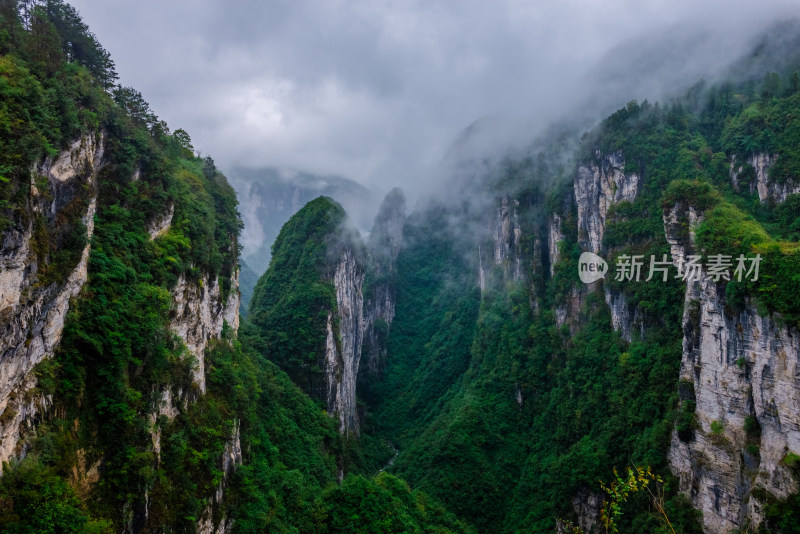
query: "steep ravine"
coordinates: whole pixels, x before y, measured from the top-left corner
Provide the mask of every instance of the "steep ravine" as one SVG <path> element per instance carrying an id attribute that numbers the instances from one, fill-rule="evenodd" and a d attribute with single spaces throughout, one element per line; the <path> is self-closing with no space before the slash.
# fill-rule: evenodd
<path id="1" fill-rule="evenodd" d="M 405 214 L 405 199 L 398 189 L 387 195 L 376 220 L 368 245 L 349 227 L 343 209 L 330 198 L 320 197 L 299 210 L 283 228 L 277 239 L 271 267 L 259 281 L 250 308 L 252 327 L 268 333 L 262 353 L 283 367 L 312 396 L 323 402 L 327 413 L 336 419 L 340 434 L 358 436 L 360 432 L 360 416 L 357 401 L 357 385 L 378 376 L 386 356 L 385 339 L 394 317 L 394 293 L 393 280 L 394 262 L 403 242 L 402 230 Z M 307 363 L 297 359 L 298 348 L 285 349 L 287 341 L 278 328 L 300 328 L 305 315 L 318 326 L 313 336 L 294 332 L 311 351 Z M 299 285 L 314 288 L 301 296 L 294 290 Z M 282 318 L 292 313 L 290 324 Z"/>
<path id="2" fill-rule="evenodd" d="M 568 399 L 544 377 L 544 386 L 554 390 L 546 393 L 566 406 L 591 406 L 591 401 L 572 402 L 573 397 L 605 397 L 603 412 L 613 413 L 614 420 L 649 426 L 653 437 L 640 440 L 638 447 L 649 447 L 645 461 L 675 474 L 688 500 L 672 497 L 682 507 L 701 511 L 703 530 L 713 534 L 754 527 L 764 520 L 765 495 L 782 501 L 798 490 L 796 477 L 785 459 L 800 446 L 798 430 L 798 332 L 775 314 L 767 314 L 751 300 L 735 313 L 725 298 L 724 288 L 707 281 L 682 289 L 678 282 L 644 284 L 646 264 L 639 285 L 614 283 L 614 269 L 605 281 L 587 285 L 575 282 L 576 250 L 597 252 L 611 263 L 616 254 L 652 252 L 671 252 L 673 262 L 698 251 L 690 237 L 703 214 L 686 206 L 653 212 L 666 188 L 646 183 L 646 175 L 631 171 L 622 150 L 605 153 L 594 151 L 576 166 L 570 185 L 546 209 L 530 188 L 496 197 L 479 218 L 483 232 L 472 238 L 475 280 L 481 290 L 483 311 L 494 329 L 473 339 L 470 368 L 461 378 L 467 393 L 438 384 L 443 408 L 390 406 L 382 416 L 419 414 L 424 430 L 403 429 L 402 453 L 391 469 L 444 498 L 462 479 L 436 482 L 460 470 L 449 465 L 454 449 L 443 444 L 439 436 L 462 440 L 465 425 L 490 425 L 491 416 L 473 411 L 483 387 L 492 389 L 493 412 L 508 408 L 509 398 L 520 417 L 536 421 L 536 410 L 550 409 L 531 385 L 540 373 L 555 374 L 564 352 L 574 358 L 570 372 L 558 378 L 570 385 Z M 454 333 L 446 330 L 455 308 L 447 308 L 439 333 L 420 350 L 430 352 L 429 360 L 413 361 L 408 371 L 391 361 L 389 371 L 424 385 L 424 371 L 456 355 L 446 342 Z M 587 532 L 598 525 L 604 495 L 593 481 L 586 481 L 570 494 L 567 515 Z M 486 339 L 505 344 L 509 327 L 522 314 L 520 302 L 503 309 L 504 291 L 513 294 L 523 289 L 533 317 L 529 339 L 493 355 Z M 583 393 L 570 381 L 583 374 L 584 358 L 609 377 L 619 377 L 618 391 Z M 522 344 L 526 342 L 555 354 L 533 374 L 504 382 L 507 376 L 526 364 Z M 476 434 L 489 443 L 484 450 L 461 441 L 457 450 L 469 450 L 472 459 L 500 455 L 504 438 L 483 427 Z M 690 438 L 674 429 L 673 401 L 680 395 L 682 411 L 695 402 L 696 428 Z M 400 253 L 405 263 L 409 245 L 418 248 L 417 269 L 438 274 L 440 266 L 427 260 L 432 251 L 411 240 Z M 429 391 L 413 383 L 402 386 L 398 397 L 412 404 Z M 623 393 L 629 381 L 644 385 L 657 380 L 658 396 L 641 390 Z M 560 285 L 555 301 L 534 282 L 540 277 Z M 544 333 L 553 319 L 564 338 L 550 347 Z M 763 165 L 756 175 L 766 191 L 778 191 Z M 600 450 L 601 473 L 623 467 Z M 501 477 L 486 467 L 479 482 L 491 487 Z M 441 229 L 435 214 L 428 214 L 430 227 L 423 227 L 421 235 Z M 544 457 L 533 455 L 525 468 L 536 474 Z M 469 381 L 486 372 L 492 373 L 485 383 L 468 389 Z M 407 339 L 411 334 L 405 317 L 395 318 Z M 473 496 L 463 495 L 449 505 L 463 508 Z M 629 401 L 644 403 L 636 415 L 624 405 Z M 588 442 L 593 427 L 577 424 L 585 438 Z M 559 413 L 559 417 L 581 419 L 580 411 Z M 647 406 L 642 397 L 658 398 L 659 407 Z M 504 499 L 497 497 L 486 506 L 499 508 Z M 640 451 L 623 450 L 627 459 Z M 786 199 L 776 194 L 763 202 Z M 557 453 L 575 462 L 569 451 Z M 412 281 L 418 273 L 401 273 Z M 594 458 L 586 450 L 580 458 Z M 510 462 L 507 472 L 518 467 Z M 620 337 L 607 335 L 613 329 Z"/>

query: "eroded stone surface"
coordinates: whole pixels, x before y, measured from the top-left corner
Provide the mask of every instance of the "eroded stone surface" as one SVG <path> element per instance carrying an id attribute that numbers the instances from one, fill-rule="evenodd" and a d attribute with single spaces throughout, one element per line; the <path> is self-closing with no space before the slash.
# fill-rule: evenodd
<path id="1" fill-rule="evenodd" d="M 800 453 L 800 333 L 768 316 L 761 317 L 752 302 L 747 302 L 743 310 L 734 313 L 726 306 L 724 288 L 707 279 L 687 283 L 683 321 L 684 340 L 680 375 L 683 388 L 696 404 L 697 427 L 690 439 L 683 441 L 674 431 L 668 456 L 671 468 L 680 481 L 680 489 L 688 494 L 694 506 L 702 511 L 704 530 L 710 533 L 725 533 L 761 523 L 763 505 L 751 491 L 758 486 L 781 499 L 798 490 L 796 482 L 782 461 L 788 452 Z M 673 259 L 676 263 L 695 251 L 694 229 L 703 217 L 691 208 L 679 205 L 665 213 L 664 224 Z M 748 417 L 757 420 L 761 428 L 760 436 L 745 433 L 744 426 Z"/>
<path id="2" fill-rule="evenodd" d="M 336 321 L 338 328 L 338 337 L 335 332 L 333 314 L 328 314 L 325 357 L 325 366 L 328 412 L 338 418 L 341 434 L 351 432 L 358 434 L 359 429 L 356 399 L 356 382 L 360 360 L 365 326 L 363 310 L 363 296 L 362 291 L 364 279 L 363 266 L 358 262 L 356 254 L 352 247 L 346 246 L 342 252 L 336 267 L 333 281 L 336 293 Z"/>
<path id="3" fill-rule="evenodd" d="M 753 178 L 744 183 L 743 174 L 745 166 L 736 162 L 736 157 L 732 157 L 730 168 L 731 181 L 735 190 L 739 191 L 746 187 L 752 193 L 757 193 L 761 203 L 771 202 L 780 203 L 785 201 L 788 195 L 800 192 L 800 182 L 794 181 L 788 181 L 780 183 L 769 176 L 769 170 L 778 159 L 778 155 L 760 152 L 752 154 L 746 159 L 746 163 L 753 169 Z"/>
<path id="4" fill-rule="evenodd" d="M 0 412 L 3 421 L 0 425 L 0 461 L 6 461 L 21 452 L 24 430 L 33 425 L 42 412 L 52 403 L 52 399 L 36 391 L 37 379 L 31 372 L 37 364 L 51 356 L 60 342 L 71 298 L 76 297 L 86 282 L 90 244 L 86 245 L 76 266 L 64 281 L 43 286 L 38 284 L 40 268 L 36 254 L 32 251 L 33 222 L 26 227 L 14 226 L 2 234 L 2 247 L 0 251 Z M 48 159 L 34 170 L 38 175 L 48 178 L 52 201 L 48 199 L 33 185 L 30 210 L 44 217 L 55 218 L 61 208 L 73 198 L 78 188 L 87 187 L 94 192 L 96 175 L 101 165 L 104 148 L 104 135 L 87 134 L 76 141 L 52 161 Z M 94 217 L 96 210 L 96 196 L 93 192 L 82 220 L 90 240 L 94 230 Z"/>
<path id="5" fill-rule="evenodd" d="M 232 279 L 232 288 L 225 303 L 216 277 L 203 276 L 198 280 L 189 280 L 185 274 L 181 275 L 172 291 L 173 307 L 170 329 L 182 338 L 189 351 L 197 360 L 197 365 L 193 372 L 193 379 L 201 393 L 205 393 L 205 362 L 204 353 L 209 341 L 221 336 L 224 320 L 235 330 L 239 329 L 239 319 L 238 270 Z"/>
<path id="6" fill-rule="evenodd" d="M 625 159 L 621 151 L 609 154 L 596 153 L 593 161 L 588 164 L 579 166 L 574 182 L 574 193 L 577 209 L 579 240 L 582 250 L 598 254 L 601 249 L 608 211 L 612 204 L 625 200 L 631 202 L 636 199 L 640 179 L 637 173 L 624 173 Z"/>

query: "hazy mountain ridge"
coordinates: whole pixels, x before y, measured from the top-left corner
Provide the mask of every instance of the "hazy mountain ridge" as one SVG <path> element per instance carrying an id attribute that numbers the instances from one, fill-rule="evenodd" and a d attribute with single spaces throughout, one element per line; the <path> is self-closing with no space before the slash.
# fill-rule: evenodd
<path id="1" fill-rule="evenodd" d="M 4 3 L 0 11 L 0 125 L 0 249 L 0 452 L 6 460 L 0 480 L 0 526 L 11 531 L 196 532 L 505 532 L 558 530 L 557 519 L 570 520 L 587 532 L 601 530 L 602 481 L 613 481 L 614 467 L 647 466 L 666 481 L 659 504 L 672 523 L 668 528 L 647 494 L 630 497 L 615 521 L 621 532 L 793 532 L 798 524 L 798 481 L 800 465 L 799 304 L 800 240 L 800 63 L 792 51 L 800 39 L 785 32 L 750 58 L 757 77 L 734 77 L 726 83 L 700 85 L 669 103 L 629 102 L 577 140 L 554 134 L 496 159 L 464 158 L 443 196 L 423 201 L 407 216 L 404 195 L 396 189 L 386 197 L 366 243 L 360 232 L 372 223 L 347 223 L 347 206 L 318 194 L 329 187 L 346 193 L 365 218 L 377 204 L 352 182 L 299 174 L 287 182 L 278 170 L 243 172 L 241 180 L 271 209 L 249 208 L 261 231 L 294 209 L 278 234 L 270 267 L 257 282 L 249 316 L 238 333 L 239 233 L 242 228 L 234 191 L 209 157 L 196 156 L 186 131 L 171 132 L 134 89 L 113 87 L 113 64 L 74 11 L 60 1 Z M 612 264 L 624 255 L 665 256 L 677 264 L 691 253 L 762 254 L 761 282 L 667 280 L 578 282 L 578 259 L 582 251 L 598 252 Z M 782 52 L 779 71 L 767 70 L 774 50 Z"/>
<path id="2" fill-rule="evenodd" d="M 259 275 L 265 271 L 269 264 L 271 253 L 270 249 L 282 226 L 304 205 L 318 196 L 327 196 L 341 203 L 349 212 L 360 213 L 361 207 L 372 200 L 372 194 L 368 189 L 353 181 L 337 176 L 322 176 L 301 172 L 274 168 L 254 169 L 234 168 L 230 173 L 230 181 L 239 194 L 240 208 L 245 226 L 242 233 L 243 259 Z M 354 220 L 355 224 L 360 228 L 368 229 L 372 221 Z"/>
<path id="3" fill-rule="evenodd" d="M 336 423 L 274 365 L 239 340 L 238 239 L 241 228 L 235 193 L 210 157 L 196 156 L 187 131 L 170 131 L 135 89 L 114 86 L 113 63 L 72 7 L 58 0 L 3 3 L 0 7 L 0 288 L 0 453 L 4 462 L 0 486 L 0 530 L 12 532 L 262 532 L 267 530 L 321 532 L 380 526 L 399 532 L 436 528 L 443 532 L 467 530 L 448 511 L 393 476 L 359 468 Z M 343 479 L 341 465 L 353 466 Z"/>
<path id="4" fill-rule="evenodd" d="M 794 55 L 791 36 L 780 34 L 777 46 L 767 37 L 758 50 L 781 50 L 785 55 L 742 60 L 750 74 L 696 87 L 668 104 L 630 102 L 585 135 L 571 157 L 562 157 L 566 144 L 557 138 L 494 161 L 461 159 L 466 172 L 454 178 L 462 193 L 420 206 L 406 221 L 388 294 L 393 320 L 383 339 L 382 373 L 363 373 L 358 388 L 367 404 L 364 432 L 387 440 L 401 451 L 390 469 L 430 493 L 482 531 L 552 530 L 556 518 L 571 519 L 587 532 L 598 529 L 604 496 L 596 480 L 612 480 L 614 467 L 648 466 L 668 481 L 662 505 L 675 531 L 725 533 L 743 529 L 790 533 L 796 520 L 798 434 L 797 335 L 796 274 L 798 266 L 796 223 L 799 182 L 794 114 L 800 104 L 799 63 L 783 62 Z M 589 250 L 610 259 L 634 254 L 681 263 L 690 249 L 705 254 L 764 254 L 763 286 L 748 282 L 692 283 L 674 279 L 623 283 L 611 276 L 588 286 L 577 281 L 579 253 Z M 624 532 L 670 532 L 644 497 L 627 504 L 618 526 Z M 780 74 L 758 66 L 782 64 Z"/>

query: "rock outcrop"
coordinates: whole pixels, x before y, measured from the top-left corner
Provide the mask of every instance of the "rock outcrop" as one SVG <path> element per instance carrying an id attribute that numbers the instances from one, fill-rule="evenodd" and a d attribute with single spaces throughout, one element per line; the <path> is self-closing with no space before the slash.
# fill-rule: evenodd
<path id="1" fill-rule="evenodd" d="M 191 280 L 182 274 L 172 291 L 173 309 L 169 327 L 183 339 L 189 351 L 197 360 L 197 366 L 194 370 L 193 380 L 202 394 L 206 392 L 204 352 L 209 340 L 220 337 L 225 320 L 236 331 L 239 325 L 239 309 L 238 270 L 232 278 L 231 290 L 226 300 L 224 300 L 217 278 L 206 275 L 197 280 Z"/>
<path id="2" fill-rule="evenodd" d="M 324 367 L 326 379 L 328 412 L 338 419 L 340 433 L 345 434 L 352 433 L 358 435 L 359 429 L 356 396 L 356 382 L 361 356 L 365 324 L 363 309 L 363 293 L 364 273 L 363 264 L 353 246 L 345 245 L 342 250 L 335 269 L 333 281 L 336 294 L 336 307 L 335 314 L 329 313 L 327 321 Z"/>
<path id="3" fill-rule="evenodd" d="M 242 463 L 243 458 L 240 437 L 240 430 L 239 421 L 235 421 L 231 437 L 226 443 L 221 458 L 221 466 L 223 473 L 222 479 L 219 483 L 216 490 L 204 508 L 200 519 L 197 524 L 197 534 L 226 534 L 233 531 L 233 519 L 228 517 L 221 509 L 224 501 L 225 491 L 234 472 Z"/>
<path id="4" fill-rule="evenodd" d="M 161 216 L 156 218 L 148 225 L 146 229 L 149 234 L 151 239 L 156 239 L 167 233 L 170 228 L 174 214 L 175 205 L 170 203 L 169 209 Z"/>
<path id="5" fill-rule="evenodd" d="M 601 249 L 608 211 L 612 204 L 625 200 L 632 202 L 637 196 L 640 178 L 636 173 L 625 173 L 625 158 L 620 150 L 611 154 L 601 154 L 598 150 L 593 161 L 579 166 L 574 181 L 574 194 L 577 207 L 578 231 L 579 242 L 583 251 L 588 251 L 598 254 Z"/>
<path id="6" fill-rule="evenodd" d="M 572 500 L 571 504 L 576 517 L 576 525 L 584 532 L 598 532 L 601 519 L 601 511 L 604 499 L 604 495 L 597 492 L 582 488 Z"/>
<path id="7" fill-rule="evenodd" d="M 52 401 L 36 389 L 37 380 L 33 372 L 36 365 L 52 356 L 60 341 L 71 298 L 76 297 L 87 280 L 88 259 L 96 209 L 96 175 L 102 164 L 104 149 L 104 134 L 86 134 L 53 160 L 47 159 L 32 172 L 31 199 L 27 208 L 29 215 L 27 224 L 19 222 L 3 233 L 0 251 L 0 461 L 5 461 L 22 452 L 24 431 Z M 80 222 L 86 229 L 87 243 L 81 252 L 77 264 L 63 280 L 42 280 L 42 274 L 51 258 L 36 251 L 34 222 L 37 218 L 56 232 L 60 215 L 86 200 L 80 196 L 86 189 L 92 193 Z M 47 190 L 43 190 L 45 177 Z"/>
<path id="8" fill-rule="evenodd" d="M 778 155 L 759 152 L 750 155 L 746 160 L 747 167 L 743 164 L 737 164 L 735 155 L 732 159 L 730 167 L 731 182 L 735 190 L 739 191 L 746 187 L 753 194 L 758 194 L 759 199 L 762 203 L 769 202 L 780 203 L 785 201 L 788 195 L 800 193 L 800 183 L 793 181 L 779 182 L 769 177 L 769 170 L 778 159 Z M 746 169 L 753 172 L 745 172 Z"/>
<path id="9" fill-rule="evenodd" d="M 586 293 L 583 288 L 573 287 L 570 292 L 567 298 L 556 306 L 555 312 L 556 324 L 560 327 L 568 324 L 573 330 L 579 320 L 581 310 Z"/>
<path id="10" fill-rule="evenodd" d="M 482 292 L 486 290 L 490 271 L 495 267 L 499 267 L 503 272 L 504 279 L 518 281 L 523 279 L 522 259 L 523 255 L 520 245 L 522 234 L 517 211 L 519 207 L 519 201 L 506 196 L 498 200 L 494 214 L 489 223 L 490 246 L 488 250 L 479 249 L 479 284 Z"/>
<path id="11" fill-rule="evenodd" d="M 70 147 L 60 153 L 55 159 L 47 158 L 38 166 L 37 171 L 39 175 L 48 177 L 51 181 L 64 183 L 77 177 L 83 179 L 94 175 L 101 166 L 105 148 L 105 136 L 103 132 L 98 133 L 90 132 L 71 142 Z"/>
<path id="12" fill-rule="evenodd" d="M 560 244 L 565 240 L 565 236 L 562 225 L 563 221 L 562 217 L 557 213 L 553 213 L 548 222 L 548 247 L 550 274 L 553 277 L 555 270 L 555 266 L 560 260 Z"/>
<path id="13" fill-rule="evenodd" d="M 522 233 L 519 223 L 517 213 L 519 201 L 502 198 L 498 207 L 493 222 L 494 264 L 502 265 L 507 269 L 513 280 L 518 280 L 522 279 L 520 240 Z"/>
<path id="14" fill-rule="evenodd" d="M 251 326 L 263 332 L 262 354 L 276 363 L 309 395 L 325 404 L 327 413 L 337 421 L 340 433 L 358 435 L 359 427 L 356 397 L 356 384 L 360 366 L 366 322 L 364 308 L 364 284 L 366 273 L 365 247 L 357 231 L 351 227 L 343 207 L 328 197 L 318 197 L 307 204 L 285 224 L 276 241 L 270 268 L 259 280 L 251 304 Z"/>
<path id="15" fill-rule="evenodd" d="M 365 368 L 373 377 L 381 373 L 386 359 L 386 340 L 395 315 L 395 298 L 394 279 L 397 256 L 403 244 L 403 229 L 406 217 L 406 203 L 404 193 L 396 187 L 386 196 L 376 217 L 368 242 L 368 267 L 370 274 L 370 287 L 364 289 L 365 297 L 364 309 L 365 319 L 365 328 L 363 350 L 363 357 Z"/>
<path id="16" fill-rule="evenodd" d="M 644 321 L 641 313 L 639 307 L 629 302 L 624 292 L 620 291 L 614 291 L 606 287 L 605 290 L 605 300 L 611 313 L 612 322 L 612 326 L 615 331 L 619 332 L 622 338 L 628 342 L 632 341 L 634 332 L 638 331 L 640 339 L 644 337 Z"/>
<path id="17" fill-rule="evenodd" d="M 640 179 L 637 173 L 625 173 L 625 158 L 621 150 L 610 154 L 595 153 L 593 161 L 578 167 L 573 186 L 577 211 L 578 239 L 582 250 L 599 254 L 602 248 L 609 209 L 613 204 L 624 201 L 633 202 L 638 193 Z M 605 300 L 611 312 L 612 326 L 626 341 L 631 341 L 632 333 L 637 326 L 641 329 L 642 321 L 637 308 L 629 303 L 623 292 L 615 291 L 605 288 Z M 566 320 L 566 308 L 562 306 L 558 310 L 557 318 L 559 325 Z M 581 302 L 572 302 L 573 313 L 581 308 Z M 588 289 L 592 291 L 598 284 L 591 284 Z M 573 296 L 573 301 L 580 300 L 579 296 Z M 551 255 L 557 256 L 557 248 Z M 551 221 L 551 234 L 554 225 Z M 550 239 L 555 240 L 559 236 L 555 236 Z"/>
<path id="18" fill-rule="evenodd" d="M 687 283 L 683 321 L 683 351 L 680 374 L 682 407 L 685 411 L 694 408 L 695 426 L 689 436 L 674 432 L 668 456 L 671 468 L 680 481 L 680 487 L 703 514 L 704 530 L 709 533 L 726 533 L 738 529 L 752 528 L 761 522 L 763 505 L 758 498 L 765 491 L 778 498 L 784 498 L 798 489 L 797 483 L 783 461 L 788 453 L 800 453 L 800 332 L 783 324 L 775 317 L 761 316 L 752 302 L 747 302 L 742 310 L 732 311 L 726 303 L 724 286 L 705 278 Z M 664 214 L 664 224 L 673 259 L 676 264 L 695 251 L 694 229 L 703 217 L 692 208 L 679 204 Z"/>

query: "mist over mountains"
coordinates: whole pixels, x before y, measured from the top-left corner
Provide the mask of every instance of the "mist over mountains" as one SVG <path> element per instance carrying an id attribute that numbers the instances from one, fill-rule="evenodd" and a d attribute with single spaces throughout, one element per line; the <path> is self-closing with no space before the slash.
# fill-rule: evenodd
<path id="1" fill-rule="evenodd" d="M 319 175 L 340 175 L 377 191 L 403 186 L 413 206 L 415 199 L 448 178 L 439 166 L 452 142 L 472 122 L 484 118 L 510 123 L 510 128 L 486 135 L 488 147 L 525 144 L 554 122 L 578 118 L 583 130 L 631 99 L 666 100 L 735 60 L 768 25 L 791 17 L 796 7 L 791 1 L 659 1 L 646 3 L 624 0 L 607 4 L 548 0 L 531 6 L 511 0 L 488 4 L 482 1 L 387 4 L 295 2 L 259 3 L 234 1 L 228 10 L 211 1 L 193 2 L 190 10 L 179 3 L 77 0 L 76 5 L 119 64 L 123 82 L 138 87 L 161 116 L 190 132 L 197 149 L 210 154 L 224 171 L 238 166 L 289 168 Z M 137 27 L 151 26 L 153 37 L 142 43 Z"/>
<path id="2" fill-rule="evenodd" d="M 800 98 L 800 27 L 797 6 L 785 3 L 716 2 L 452 2 L 148 2 L 78 0 L 93 28 L 64 0 L 8 0 L 0 4 L 0 530 L 9 532 L 236 533 L 519 533 L 787 534 L 800 531 Z M 608 264 L 607 276 L 586 283 L 580 275 L 586 252 Z M 140 79 L 145 94 L 125 84 Z"/>
<path id="3" fill-rule="evenodd" d="M 271 255 L 270 249 L 283 224 L 306 203 L 319 196 L 328 196 L 340 203 L 351 215 L 353 223 L 362 231 L 370 227 L 375 213 L 370 206 L 379 200 L 378 194 L 351 180 L 333 175 L 322 176 L 285 169 L 270 168 L 252 169 L 237 167 L 228 172 L 229 181 L 237 191 L 240 199 L 240 211 L 244 225 L 240 241 L 243 247 L 242 258 L 254 271 L 260 274 L 268 267 Z"/>

